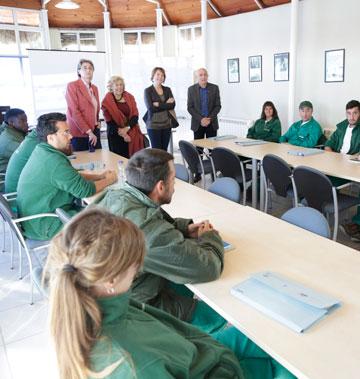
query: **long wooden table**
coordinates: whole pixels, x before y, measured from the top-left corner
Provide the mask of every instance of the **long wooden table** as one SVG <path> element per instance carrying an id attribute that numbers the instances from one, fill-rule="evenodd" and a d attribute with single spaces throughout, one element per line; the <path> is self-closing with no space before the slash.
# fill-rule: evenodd
<path id="1" fill-rule="evenodd" d="M 249 146 L 240 146 L 235 143 L 235 139 L 227 140 L 202 139 L 191 141 L 196 146 L 207 148 L 211 150 L 217 147 L 225 147 L 237 154 L 246 157 L 251 158 L 253 162 L 252 167 L 253 167 L 252 180 L 252 195 L 253 207 L 256 208 L 257 190 L 257 181 L 256 162 L 261 161 L 266 154 L 273 154 L 280 157 L 293 167 L 304 165 L 319 170 L 325 174 L 338 177 L 356 182 L 360 182 L 360 163 L 355 163 L 348 160 L 350 156 L 337 153 L 324 151 L 323 153 L 307 156 L 295 156 L 288 153 L 291 150 L 306 150 L 306 148 L 296 146 L 285 143 L 280 144 L 271 142 L 264 144 Z M 264 180 L 260 180 L 261 191 L 260 192 L 260 209 L 263 209 Z"/>
<path id="2" fill-rule="evenodd" d="M 245 334 L 299 378 L 316 379 L 360 379 L 360 281 L 359 277 L 360 263 L 360 255 L 357 251 L 299 228 L 253 208 L 231 203 L 231 210 L 223 205 L 221 210 L 204 215 L 203 210 L 207 202 L 210 209 L 217 202 L 214 195 L 204 192 L 199 205 L 190 199 L 198 197 L 198 189 L 185 183 L 174 195 L 172 203 L 164 207 L 174 217 L 184 214 L 183 204 L 185 200 L 192 203 L 187 216 L 193 216 L 197 222 L 207 217 L 224 239 L 231 243 L 236 249 L 225 253 L 225 267 L 220 279 L 212 282 L 188 286 L 194 293 Z M 342 303 L 341 307 L 302 334 L 298 334 L 230 295 L 230 289 L 238 283 L 248 278 L 251 274 L 266 270 L 273 271 L 328 295 L 338 298 Z"/>
<path id="3" fill-rule="evenodd" d="M 193 217 L 195 222 L 207 219 L 219 230 L 223 238 L 234 246 L 234 250 L 225 253 L 225 267 L 220 279 L 212 282 L 189 286 L 194 293 L 216 310 L 226 319 L 245 334 L 298 377 L 310 379 L 360 379 L 360 281 L 359 277 L 360 255 L 357 251 L 289 224 L 255 209 L 231 202 L 187 183 L 176 181 L 172 203 L 163 207 L 174 217 Z M 341 307 L 302 334 L 298 334 L 230 295 L 231 287 L 247 278 L 255 272 L 271 270 L 338 299 L 343 303 Z M 77 157 L 74 163 L 83 163 L 96 160 L 102 160 L 108 169 L 115 169 L 119 156 L 104 150 L 93 153 L 76 153 Z"/>

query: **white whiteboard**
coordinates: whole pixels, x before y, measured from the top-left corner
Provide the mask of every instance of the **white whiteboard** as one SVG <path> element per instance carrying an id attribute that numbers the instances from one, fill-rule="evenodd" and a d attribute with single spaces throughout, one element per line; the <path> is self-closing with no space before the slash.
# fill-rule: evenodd
<path id="1" fill-rule="evenodd" d="M 93 62 L 95 68 L 93 82 L 99 89 L 100 103 L 106 93 L 106 73 L 105 52 L 99 52 L 64 51 L 58 50 L 34 50 L 28 49 L 35 111 L 36 118 L 42 114 L 52 112 L 59 112 L 66 113 L 67 106 L 65 99 L 65 93 L 67 84 L 72 81 L 78 79 L 76 70 L 79 59 L 88 59 Z"/>

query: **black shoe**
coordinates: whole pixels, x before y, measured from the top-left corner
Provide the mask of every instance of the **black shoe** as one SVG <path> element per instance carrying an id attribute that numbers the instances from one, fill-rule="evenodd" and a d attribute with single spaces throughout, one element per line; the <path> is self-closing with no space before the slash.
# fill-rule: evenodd
<path id="1" fill-rule="evenodd" d="M 202 178 L 201 174 L 197 173 L 199 174 L 195 174 L 194 177 L 193 182 L 195 183 L 199 182 Z"/>

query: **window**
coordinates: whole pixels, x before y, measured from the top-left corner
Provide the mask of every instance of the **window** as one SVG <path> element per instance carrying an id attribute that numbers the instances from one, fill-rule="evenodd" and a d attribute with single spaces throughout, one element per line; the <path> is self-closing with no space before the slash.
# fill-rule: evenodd
<path id="1" fill-rule="evenodd" d="M 0 72 L 7 74 L 0 76 L 0 104 L 24 109 L 28 116 L 30 123 L 34 121 L 35 117 L 33 103 L 28 53 L 26 49 L 33 48 L 43 48 L 42 29 L 40 23 L 40 12 L 36 10 L 32 10 L 4 7 L 0 7 Z"/>
<path id="2" fill-rule="evenodd" d="M 97 51 L 96 42 L 96 33 L 89 31 L 84 32 L 76 31 L 66 31 L 60 33 L 60 35 L 62 50 L 67 50 L 88 51 Z"/>
<path id="3" fill-rule="evenodd" d="M 123 48 L 124 56 L 134 55 L 151 56 L 155 56 L 156 52 L 156 48 L 155 33 L 153 30 L 143 30 L 139 31 L 129 31 L 123 32 Z"/>
<path id="4" fill-rule="evenodd" d="M 193 57 L 197 56 L 201 51 L 201 39 L 202 35 L 200 26 L 185 26 L 179 28 L 179 56 Z"/>

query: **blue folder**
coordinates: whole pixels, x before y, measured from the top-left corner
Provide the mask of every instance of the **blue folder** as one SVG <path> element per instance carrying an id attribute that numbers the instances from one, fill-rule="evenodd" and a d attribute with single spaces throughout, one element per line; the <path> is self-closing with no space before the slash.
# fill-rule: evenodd
<path id="1" fill-rule="evenodd" d="M 313 290 L 273 272 L 261 272 L 251 275 L 251 277 L 235 286 L 231 290 L 231 294 L 272 318 L 282 323 L 298 333 L 303 332 L 316 322 L 341 305 L 339 300 L 317 292 Z"/>
<path id="2" fill-rule="evenodd" d="M 302 150 L 289 150 L 288 153 L 289 155 L 300 156 L 309 156 L 313 155 L 320 154 L 324 153 L 324 150 L 314 148 L 312 149 L 308 148 L 310 149 Z"/>
<path id="3" fill-rule="evenodd" d="M 266 144 L 269 142 L 262 140 L 257 140 L 244 138 L 240 138 L 235 141 L 235 144 L 242 146 L 250 146 Z"/>
<path id="4" fill-rule="evenodd" d="M 235 139 L 238 137 L 234 135 L 221 135 L 219 136 L 211 137 L 207 138 L 207 139 L 219 141 L 224 140 L 228 140 Z"/>

